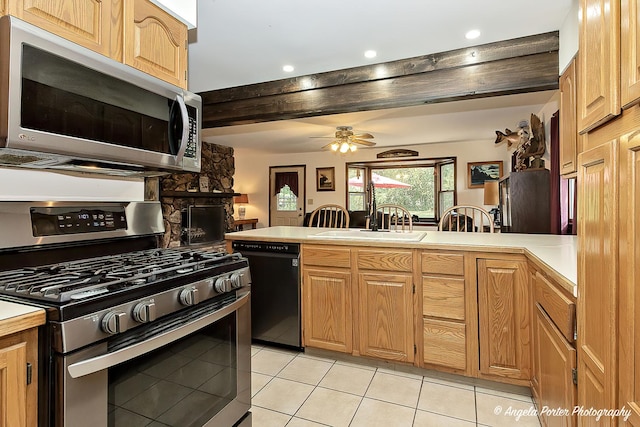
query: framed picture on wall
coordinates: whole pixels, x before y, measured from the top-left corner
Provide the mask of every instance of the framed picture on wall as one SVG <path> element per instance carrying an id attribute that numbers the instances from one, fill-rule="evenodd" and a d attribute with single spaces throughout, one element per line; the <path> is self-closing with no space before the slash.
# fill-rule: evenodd
<path id="1" fill-rule="evenodd" d="M 325 168 L 316 168 L 316 175 L 317 191 L 335 191 L 335 167 L 327 167 Z"/>
<path id="2" fill-rule="evenodd" d="M 468 188 L 483 188 L 484 182 L 488 180 L 497 180 L 501 178 L 503 174 L 503 161 L 489 161 L 485 162 L 473 162 L 467 163 L 468 167 Z"/>

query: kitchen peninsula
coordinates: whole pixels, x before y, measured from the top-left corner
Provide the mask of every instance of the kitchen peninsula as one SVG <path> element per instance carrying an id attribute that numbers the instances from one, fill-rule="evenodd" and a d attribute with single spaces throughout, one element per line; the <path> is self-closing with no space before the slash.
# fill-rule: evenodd
<path id="1" fill-rule="evenodd" d="M 301 244 L 302 310 L 303 346 L 382 360 L 466 376 L 531 387 L 538 406 L 552 404 L 573 408 L 575 388 L 571 378 L 576 356 L 549 358 L 563 349 L 575 353 L 575 309 L 577 290 L 577 240 L 575 236 L 484 233 L 464 233 L 427 231 L 422 235 L 414 231 L 415 239 L 394 239 L 393 233 L 297 227 L 271 227 L 225 234 L 229 245 L 234 240 L 295 243 Z M 548 385 L 550 371 L 557 382 Z M 553 393 L 559 387 L 566 389 L 564 393 Z M 566 359 L 566 364 L 551 362 Z M 558 401 L 560 394 L 566 400 Z"/>

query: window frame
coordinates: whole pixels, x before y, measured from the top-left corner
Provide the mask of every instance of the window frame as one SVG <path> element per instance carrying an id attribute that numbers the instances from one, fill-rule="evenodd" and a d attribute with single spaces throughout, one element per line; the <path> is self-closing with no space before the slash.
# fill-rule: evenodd
<path id="1" fill-rule="evenodd" d="M 440 205 L 441 203 L 441 194 L 447 192 L 453 192 L 453 206 L 457 204 L 457 156 L 451 156 L 447 157 L 442 157 L 411 159 L 393 159 L 350 162 L 345 163 L 346 188 L 345 193 L 345 205 L 350 211 L 350 194 L 354 192 L 349 192 L 349 169 L 360 169 L 364 172 L 363 187 L 363 191 L 356 194 L 364 193 L 365 206 L 369 205 L 368 195 L 365 189 L 370 181 L 372 170 L 383 169 L 415 168 L 420 167 L 434 167 L 434 218 L 428 218 L 414 222 L 414 224 L 421 225 L 437 225 L 440 219 L 441 213 Z M 442 166 L 453 164 L 454 171 L 453 190 L 442 190 L 441 170 Z"/>

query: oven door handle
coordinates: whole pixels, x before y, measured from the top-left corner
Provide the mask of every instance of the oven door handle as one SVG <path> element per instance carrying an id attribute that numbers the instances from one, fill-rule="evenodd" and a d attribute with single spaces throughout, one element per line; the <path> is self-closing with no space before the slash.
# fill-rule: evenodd
<path id="1" fill-rule="evenodd" d="M 145 341 L 140 342 L 113 352 L 75 363 L 68 366 L 68 372 L 72 378 L 78 378 L 98 372 L 145 354 L 191 334 L 199 329 L 219 320 L 237 310 L 246 304 L 249 298 L 249 291 L 234 302 L 223 308 L 186 324 L 175 329 L 162 333 Z"/>

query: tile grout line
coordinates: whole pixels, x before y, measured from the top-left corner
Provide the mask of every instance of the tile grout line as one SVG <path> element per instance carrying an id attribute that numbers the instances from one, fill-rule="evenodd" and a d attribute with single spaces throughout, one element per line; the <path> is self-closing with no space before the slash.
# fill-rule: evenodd
<path id="1" fill-rule="evenodd" d="M 319 383 L 325 378 L 327 374 L 335 364 L 336 360 L 332 360 L 331 366 L 327 371 L 322 377 L 318 383 L 318 384 L 314 385 L 313 389 L 296 410 L 292 417 L 287 423 L 288 424 L 289 424 L 304 405 L 307 401 L 309 398 L 318 387 Z M 300 354 L 296 355 L 292 361 L 304 354 L 302 351 Z M 316 423 L 318 423 L 318 422 L 314 420 L 307 420 L 310 421 Z M 302 417 L 298 417 L 306 420 L 308 419 Z M 309 358 L 313 361 L 314 359 Z M 306 384 L 301 382 L 300 382 L 302 384 Z M 323 423 L 319 423 L 320 424 L 325 424 Z"/>
<path id="2" fill-rule="evenodd" d="M 369 389 L 374 378 L 378 371 L 378 367 L 375 367 L 375 369 L 367 387 L 364 392 L 360 399 L 360 401 L 348 425 L 349 427 L 352 424 L 355 418 L 357 413 L 360 408 Z"/>
<path id="3" fill-rule="evenodd" d="M 478 418 L 478 413 L 477 394 L 477 387 L 475 386 L 473 386 L 474 398 L 474 407 L 475 419 L 475 423 L 476 427 L 478 427 L 479 423 Z"/>
<path id="4" fill-rule="evenodd" d="M 416 409 L 415 407 L 414 414 L 412 424 L 412 426 L 415 426 L 418 408 L 420 402 L 420 398 L 422 395 L 422 393 L 424 385 L 424 375 L 423 377 L 420 386 L 420 388 L 418 396 L 418 400 L 416 404 Z"/>

